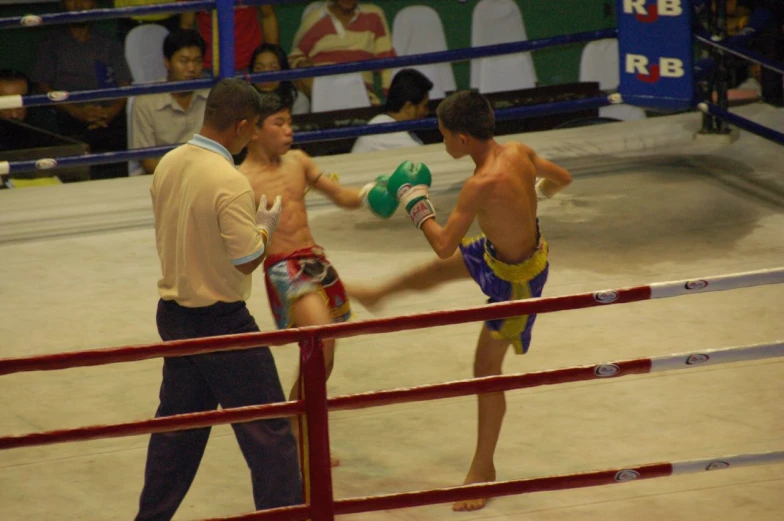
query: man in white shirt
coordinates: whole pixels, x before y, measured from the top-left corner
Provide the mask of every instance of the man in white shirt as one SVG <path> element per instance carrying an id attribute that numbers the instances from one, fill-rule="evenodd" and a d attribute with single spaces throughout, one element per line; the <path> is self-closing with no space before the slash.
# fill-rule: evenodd
<path id="1" fill-rule="evenodd" d="M 393 78 L 387 97 L 386 112 L 378 115 L 371 119 L 368 124 L 399 122 L 424 118 L 429 114 L 429 93 L 434 84 L 424 75 L 415 69 L 402 69 Z M 390 133 L 361 136 L 356 140 L 351 153 L 365 152 L 421 146 L 422 142 L 417 136 L 409 132 L 402 131 Z"/>
<path id="2" fill-rule="evenodd" d="M 170 92 L 139 96 L 134 99 L 131 114 L 131 141 L 133 149 L 180 144 L 188 141 L 201 129 L 209 89 L 180 92 Z M 202 75 L 203 69 L 202 61 L 206 45 L 198 33 L 192 30 L 178 30 L 169 34 L 163 42 L 164 61 L 167 71 L 166 81 L 186 81 L 199 79 Z M 152 175 L 161 157 L 144 158 L 141 163 L 145 173 Z"/>

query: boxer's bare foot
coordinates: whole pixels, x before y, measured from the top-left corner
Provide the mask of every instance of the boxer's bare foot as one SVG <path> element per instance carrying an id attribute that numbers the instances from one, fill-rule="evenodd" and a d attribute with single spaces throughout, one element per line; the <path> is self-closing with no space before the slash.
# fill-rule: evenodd
<path id="1" fill-rule="evenodd" d="M 469 484 L 491 482 L 495 481 L 496 476 L 494 467 L 491 462 L 490 467 L 484 467 L 481 465 L 473 463 L 463 484 Z M 453 506 L 453 511 L 471 511 L 478 510 L 484 507 L 487 502 L 487 498 L 480 498 L 476 499 L 472 499 L 455 502 Z"/>

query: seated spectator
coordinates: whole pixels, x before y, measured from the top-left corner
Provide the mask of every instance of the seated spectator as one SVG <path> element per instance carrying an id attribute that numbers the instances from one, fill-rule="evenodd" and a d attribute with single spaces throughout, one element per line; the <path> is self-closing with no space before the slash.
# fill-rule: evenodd
<path id="1" fill-rule="evenodd" d="M 290 66 L 285 52 L 281 47 L 275 44 L 265 43 L 255 49 L 251 58 L 250 73 L 256 73 L 289 70 Z M 310 113 L 310 103 L 308 97 L 302 92 L 297 90 L 290 81 L 257 83 L 256 87 L 262 92 L 275 92 L 283 99 L 294 99 L 291 111 L 292 115 Z"/>
<path id="2" fill-rule="evenodd" d="M 331 0 L 322 7 L 311 11 L 304 19 L 294 38 L 289 58 L 292 67 L 297 68 L 301 67 L 358 61 L 396 56 L 391 44 L 391 35 L 384 11 L 376 5 L 366 3 L 358 4 L 357 0 Z M 373 73 L 368 71 L 363 74 L 372 105 L 380 105 L 379 97 L 373 90 Z M 390 85 L 391 70 L 382 70 L 381 75 L 381 88 L 386 92 Z"/>
<path id="3" fill-rule="evenodd" d="M 771 59 L 777 61 L 784 59 L 784 3 L 778 0 L 728 0 L 726 5 L 727 25 L 727 38 L 722 42 L 727 45 L 746 48 L 762 54 Z M 763 67 L 758 78 L 761 88 L 763 101 L 777 105 L 784 103 L 781 74 Z M 694 77 L 697 82 L 704 82 L 717 68 L 717 62 L 709 56 L 697 61 L 694 66 Z M 695 15 L 692 19 L 698 28 L 711 14 L 712 4 L 706 0 L 693 0 L 692 5 Z M 740 72 L 739 76 L 746 77 L 746 63 L 738 60 L 738 69 L 730 72 Z"/>
<path id="4" fill-rule="evenodd" d="M 29 92 L 29 80 L 26 75 L 18 71 L 11 69 L 2 69 L 0 72 L 0 96 L 17 95 L 27 95 Z M 5 109 L 0 110 L 0 118 L 5 119 L 12 119 L 25 122 L 28 110 L 24 107 Z"/>
<path id="5" fill-rule="evenodd" d="M 147 24 L 155 24 L 163 26 L 171 32 L 179 28 L 180 15 L 172 13 L 162 13 L 134 16 L 117 19 L 118 33 L 120 41 L 124 41 L 129 32 L 134 28 L 140 25 Z M 120 8 L 173 3 L 177 0 L 113 0 L 113 4 L 115 8 Z"/>
<path id="6" fill-rule="evenodd" d="M 235 70 L 240 71 L 248 68 L 251 62 L 251 56 L 254 50 L 263 42 L 279 44 L 279 27 L 276 13 L 271 5 L 251 6 L 238 5 L 234 6 L 234 28 Z M 197 29 L 206 44 L 206 52 L 204 58 L 204 68 L 211 72 L 213 63 L 212 54 L 213 49 L 212 36 L 212 11 L 201 11 L 197 13 L 183 13 L 180 18 L 180 27 L 184 29 Z"/>
<path id="7" fill-rule="evenodd" d="M 124 55 L 122 45 L 115 40 L 94 30 L 90 22 L 74 22 L 53 32 L 39 47 L 32 75 L 39 91 L 45 93 L 52 91 L 74 91 L 111 88 L 130 84 L 131 76 Z M 126 98 L 84 103 L 61 103 L 56 105 L 58 132 L 88 144 L 93 153 L 124 150 L 127 145 Z M 91 179 L 127 176 L 127 163 L 91 166 Z M 96 8 L 96 0 L 62 0 L 66 11 L 88 10 Z"/>
<path id="8" fill-rule="evenodd" d="M 201 128 L 209 90 L 163 93 L 135 97 L 131 114 L 131 144 L 133 149 L 178 144 L 186 142 Z M 164 62 L 168 72 L 166 81 L 184 81 L 197 79 L 202 76 L 205 43 L 198 33 L 192 30 L 177 30 L 167 36 L 163 44 Z M 144 171 L 149 174 L 153 173 L 160 158 L 148 158 L 141 161 Z"/>
<path id="9" fill-rule="evenodd" d="M 30 81 L 26 75 L 14 69 L 2 69 L 0 72 L 0 96 L 19 95 L 24 96 L 29 94 L 30 88 Z M 0 119 L 8 119 L 17 121 L 44 128 L 44 125 L 38 124 L 34 121 L 35 117 L 31 115 L 26 107 L 17 107 L 19 108 L 4 109 L 0 110 Z M 55 176 L 36 176 L 36 180 L 30 184 L 42 184 L 59 183 L 59 179 Z M 23 179 L 11 182 L 11 185 L 17 186 L 31 182 Z M 0 149 L 3 149 L 1 142 Z"/>
<path id="10" fill-rule="evenodd" d="M 386 113 L 380 114 L 371 119 L 368 124 L 388 123 L 406 121 L 424 118 L 429 114 L 429 92 L 434 85 L 426 76 L 414 69 L 402 69 L 395 75 L 388 93 L 386 108 Z M 421 146 L 422 142 L 414 133 L 402 131 L 400 132 L 362 136 L 357 139 L 352 149 L 352 153 L 356 153 L 410 147 Z"/>

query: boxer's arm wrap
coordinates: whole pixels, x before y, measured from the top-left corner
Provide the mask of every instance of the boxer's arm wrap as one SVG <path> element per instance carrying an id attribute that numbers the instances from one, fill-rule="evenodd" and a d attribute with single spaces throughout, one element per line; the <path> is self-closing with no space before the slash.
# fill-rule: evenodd
<path id="1" fill-rule="evenodd" d="M 339 174 L 334 172 L 326 173 L 320 172 L 313 181 L 308 181 L 308 185 L 306 188 L 304 193 L 307 194 L 316 186 L 321 178 L 326 175 L 326 178 L 332 180 L 330 181 L 339 182 L 340 178 Z"/>
<path id="2" fill-rule="evenodd" d="M 549 199 L 552 197 L 552 194 L 547 193 L 543 186 L 542 186 L 546 179 L 540 179 L 535 185 L 536 196 L 538 201 L 541 201 Z"/>

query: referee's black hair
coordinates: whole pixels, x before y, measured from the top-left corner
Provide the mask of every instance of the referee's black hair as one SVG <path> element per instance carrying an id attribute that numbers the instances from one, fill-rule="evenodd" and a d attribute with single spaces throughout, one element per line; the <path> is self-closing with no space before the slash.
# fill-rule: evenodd
<path id="1" fill-rule="evenodd" d="M 204 117 L 204 124 L 218 131 L 225 131 L 233 125 L 243 120 L 252 121 L 262 113 L 262 98 L 258 90 L 246 81 L 234 78 L 226 78 L 219 81 L 211 90 L 207 99 Z"/>

